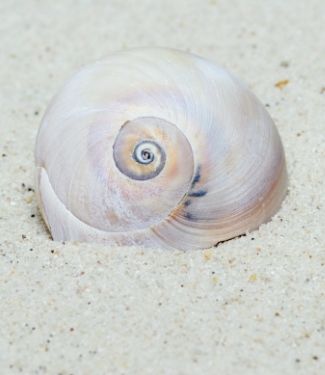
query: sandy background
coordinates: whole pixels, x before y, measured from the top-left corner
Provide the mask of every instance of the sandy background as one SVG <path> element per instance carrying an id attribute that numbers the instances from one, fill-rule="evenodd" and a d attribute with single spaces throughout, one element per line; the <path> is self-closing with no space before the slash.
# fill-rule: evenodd
<path id="1" fill-rule="evenodd" d="M 324 183 L 325 131 L 324 118 L 325 96 L 325 6 L 323 0 L 245 1 L 212 0 L 136 1 L 0 1 L 0 325 L 0 374 L 9 374 L 236 374 L 325 374 L 325 304 Z M 248 84 L 266 106 L 277 124 L 285 146 L 290 180 L 290 190 L 281 210 L 274 220 L 248 236 L 227 242 L 211 250 L 184 253 L 132 248 L 114 249 L 88 244 L 62 244 L 51 241 L 37 210 L 33 189 L 33 148 L 38 125 L 50 99 L 66 78 L 79 67 L 114 51 L 135 46 L 169 46 L 191 51 L 224 65 Z"/>

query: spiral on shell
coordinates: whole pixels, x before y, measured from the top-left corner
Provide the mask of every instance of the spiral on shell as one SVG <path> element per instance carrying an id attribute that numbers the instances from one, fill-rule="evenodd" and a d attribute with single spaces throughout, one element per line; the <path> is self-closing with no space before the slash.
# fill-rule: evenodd
<path id="1" fill-rule="evenodd" d="M 254 229 L 271 218 L 277 212 L 286 193 L 287 179 L 284 152 L 279 135 L 270 117 L 262 105 L 246 87 L 225 70 L 199 57 L 174 50 L 154 48 L 132 50 L 114 54 L 106 59 L 85 67 L 73 76 L 53 100 L 44 117 L 37 137 L 36 152 L 38 199 L 42 214 L 54 240 L 74 240 L 123 245 L 134 244 L 184 249 L 208 248 L 217 243 Z"/>

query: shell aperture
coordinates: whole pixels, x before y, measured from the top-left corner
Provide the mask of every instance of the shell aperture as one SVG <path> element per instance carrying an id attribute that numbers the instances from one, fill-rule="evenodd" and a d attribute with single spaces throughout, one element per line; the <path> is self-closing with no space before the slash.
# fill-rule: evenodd
<path id="1" fill-rule="evenodd" d="M 262 105 L 244 85 L 222 68 L 194 55 L 162 48 L 145 48 L 116 53 L 101 61 L 83 68 L 71 78 L 52 102 L 43 119 L 36 142 L 37 194 L 42 214 L 54 240 L 76 240 L 108 244 L 157 246 L 182 249 L 202 249 L 254 229 L 271 218 L 278 210 L 286 193 L 287 179 L 284 153 L 280 138 L 272 120 Z"/>

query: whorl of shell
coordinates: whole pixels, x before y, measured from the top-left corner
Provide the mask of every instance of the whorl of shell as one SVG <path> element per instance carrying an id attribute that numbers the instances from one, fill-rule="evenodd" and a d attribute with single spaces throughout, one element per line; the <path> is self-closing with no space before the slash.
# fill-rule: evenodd
<path id="1" fill-rule="evenodd" d="M 74 240 L 99 242 L 109 244 L 159 246 L 182 249 L 208 248 L 219 242 L 255 229 L 277 212 L 286 193 L 287 179 L 284 153 L 279 135 L 269 115 L 259 101 L 244 85 L 222 68 L 194 55 L 173 50 L 158 49 L 136 49 L 111 55 L 107 59 L 86 67 L 73 76 L 54 99 L 45 114 L 37 137 L 36 154 L 38 198 L 42 214 L 54 240 Z"/>

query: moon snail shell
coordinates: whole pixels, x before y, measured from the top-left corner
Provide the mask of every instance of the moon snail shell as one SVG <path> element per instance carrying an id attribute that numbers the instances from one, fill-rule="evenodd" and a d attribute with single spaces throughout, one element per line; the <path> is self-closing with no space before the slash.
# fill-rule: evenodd
<path id="1" fill-rule="evenodd" d="M 70 79 L 51 103 L 43 119 L 36 141 L 37 195 L 42 214 L 54 240 L 71 240 L 97 242 L 112 245 L 139 245 L 183 249 L 203 249 L 257 228 L 272 217 L 278 210 L 287 191 L 287 176 L 284 152 L 279 135 L 273 122 L 263 106 L 245 86 L 221 67 L 194 55 L 174 50 L 158 48 L 122 51 L 84 68 Z"/>

